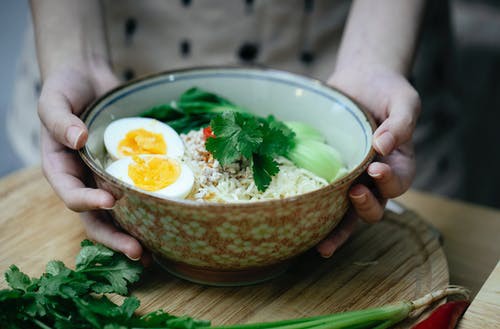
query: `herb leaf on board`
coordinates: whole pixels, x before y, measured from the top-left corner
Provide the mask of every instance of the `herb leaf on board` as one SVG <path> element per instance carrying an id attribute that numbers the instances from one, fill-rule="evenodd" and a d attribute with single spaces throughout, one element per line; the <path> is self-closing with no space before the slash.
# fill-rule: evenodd
<path id="1" fill-rule="evenodd" d="M 69 269 L 60 261 L 50 261 L 46 266 L 46 272 L 38 279 L 31 279 L 13 264 L 4 275 L 11 289 L 0 290 L 0 324 L 2 328 L 11 329 L 41 328 L 46 329 L 68 329 L 72 328 L 89 329 L 118 329 L 143 328 L 194 329 L 211 326 L 209 322 L 185 317 L 177 317 L 160 310 L 145 316 L 136 315 L 140 302 L 136 297 L 126 297 L 120 306 L 109 299 L 103 292 L 125 294 L 129 284 L 138 281 L 142 266 L 128 259 L 124 255 L 115 252 L 102 245 L 85 240 L 81 243 L 82 247 L 77 257 L 75 270 Z"/>

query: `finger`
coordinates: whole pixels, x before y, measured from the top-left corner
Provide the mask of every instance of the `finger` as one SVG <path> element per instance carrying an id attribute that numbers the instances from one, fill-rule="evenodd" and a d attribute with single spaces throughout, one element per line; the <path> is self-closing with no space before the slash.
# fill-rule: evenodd
<path id="1" fill-rule="evenodd" d="M 368 173 L 373 179 L 378 190 L 383 198 L 394 198 L 399 196 L 405 192 L 409 187 L 411 183 L 411 179 L 409 174 L 398 172 L 392 169 L 389 165 L 384 163 L 377 162 L 371 164 L 368 168 Z"/>
<path id="2" fill-rule="evenodd" d="M 409 87 L 403 91 L 394 95 L 388 104 L 387 117 L 374 133 L 373 145 L 377 152 L 385 156 L 392 152 L 396 148 L 411 139 L 420 110 L 420 100 L 417 92 L 413 88 Z"/>
<path id="3" fill-rule="evenodd" d="M 355 211 L 358 216 L 365 221 L 369 223 L 374 223 L 379 221 L 383 217 L 385 202 L 378 199 L 375 196 L 366 186 L 360 184 L 353 186 L 349 192 L 349 197 L 353 205 Z"/>
<path id="4" fill-rule="evenodd" d="M 367 170 L 368 174 L 373 180 L 381 197 L 386 198 L 392 198 L 397 197 L 404 193 L 410 186 L 415 175 L 415 165 L 413 147 L 410 143 L 406 143 L 391 153 L 389 156 L 381 158 L 381 162 L 375 162 L 370 165 Z"/>
<path id="5" fill-rule="evenodd" d="M 141 257 L 143 253 L 143 249 L 140 243 L 133 237 L 121 231 L 115 226 L 112 223 L 109 217 L 103 212 L 86 212 L 81 214 L 82 220 L 89 238 L 110 248 L 126 255 L 130 260 L 138 261 Z"/>
<path id="6" fill-rule="evenodd" d="M 51 88 L 45 88 L 42 92 L 38 105 L 38 114 L 43 124 L 54 138 L 60 143 L 72 149 L 78 149 L 84 146 L 87 139 L 87 129 L 85 125 L 77 116 L 73 114 L 73 106 L 68 98 L 61 92 Z"/>
<path id="7" fill-rule="evenodd" d="M 386 198 L 390 198 L 395 197 L 403 193 L 405 189 L 402 182 L 401 178 L 395 174 L 391 167 L 387 164 L 378 162 L 375 162 L 369 165 L 367 171 L 371 178 L 372 177 L 379 192 L 382 197 Z"/>
<path id="8" fill-rule="evenodd" d="M 83 165 L 76 154 L 67 150 L 64 146 L 58 143 L 51 138 L 46 128 L 42 127 L 41 137 L 42 143 L 42 166 L 45 176 L 56 192 L 66 205 L 70 209 L 78 212 L 96 209 L 109 209 L 113 207 L 115 200 L 113 196 L 108 192 L 101 189 L 95 189 L 86 187 L 82 181 L 85 174 Z"/>
<path id="9" fill-rule="evenodd" d="M 350 236 L 354 230 L 358 219 L 355 213 L 351 211 L 349 211 L 339 224 L 329 235 L 329 236 L 319 243 L 316 248 L 322 257 L 327 258 L 331 257 L 335 251 L 345 243 Z"/>
<path id="10" fill-rule="evenodd" d="M 143 248 L 143 252 L 140 259 L 141 262 L 144 267 L 148 267 L 152 266 L 154 260 L 153 259 L 151 252 L 149 252 L 149 250 Z"/>

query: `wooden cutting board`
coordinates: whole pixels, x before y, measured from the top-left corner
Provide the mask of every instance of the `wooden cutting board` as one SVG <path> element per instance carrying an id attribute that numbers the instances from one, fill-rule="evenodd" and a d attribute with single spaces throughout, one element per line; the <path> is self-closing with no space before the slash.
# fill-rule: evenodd
<path id="1" fill-rule="evenodd" d="M 372 226 L 365 225 L 330 259 L 322 259 L 314 250 L 305 254 L 283 275 L 266 283 L 243 287 L 207 287 L 177 279 L 155 267 L 144 273 L 142 281 L 131 290 L 142 302 L 141 311 L 151 311 L 160 308 L 177 315 L 185 314 L 210 320 L 215 324 L 224 324 L 274 320 L 316 315 L 376 306 L 406 299 L 410 300 L 448 284 L 449 279 L 447 263 L 436 232 L 413 212 L 406 211 L 400 214 L 387 212 L 382 222 Z M 3 274 L 10 264 L 17 264 L 23 271 L 32 276 L 40 276 L 48 260 L 57 259 L 72 267 L 81 241 L 85 235 L 77 215 L 67 210 L 48 185 L 37 168 L 10 176 L 3 180 L 0 190 L 0 269 Z M 6 286 L 3 276 L 0 280 L 0 289 Z M 412 322 L 407 322 L 400 328 L 408 328 Z"/>
<path id="2" fill-rule="evenodd" d="M 500 328 L 500 260 L 467 310 L 459 324 L 457 329 L 483 329 L 487 328 L 490 329 Z"/>

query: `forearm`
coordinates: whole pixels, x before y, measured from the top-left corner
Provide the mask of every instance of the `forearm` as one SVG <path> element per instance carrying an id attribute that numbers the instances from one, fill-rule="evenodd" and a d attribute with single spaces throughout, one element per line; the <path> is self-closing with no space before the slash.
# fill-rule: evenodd
<path id="1" fill-rule="evenodd" d="M 425 2 L 424 0 L 355 0 L 352 5 L 338 55 L 335 71 L 365 71 L 365 67 L 381 68 L 407 75 L 412 66 L 413 56 L 417 41 L 420 24 Z"/>
<path id="2" fill-rule="evenodd" d="M 102 66 L 107 66 L 109 61 L 102 16 L 99 0 L 31 0 L 31 8 L 34 24 L 38 59 L 41 73 L 43 78 L 59 68 L 70 65 L 83 70 L 98 70 Z"/>

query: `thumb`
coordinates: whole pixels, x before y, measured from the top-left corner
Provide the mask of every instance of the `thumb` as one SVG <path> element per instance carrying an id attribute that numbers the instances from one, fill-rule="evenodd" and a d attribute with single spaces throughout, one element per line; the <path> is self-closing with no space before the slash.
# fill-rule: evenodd
<path id="1" fill-rule="evenodd" d="M 420 99 L 417 92 L 412 88 L 402 93 L 395 93 L 389 103 L 387 112 L 388 116 L 376 130 L 374 134 L 373 145 L 377 152 L 384 156 L 388 155 L 396 148 L 410 140 L 412 137 L 416 122 L 421 109 Z"/>

